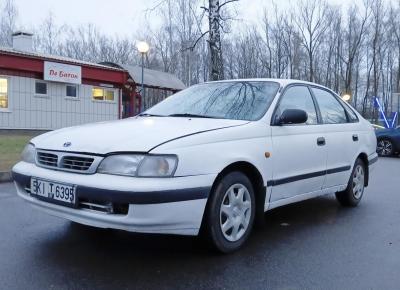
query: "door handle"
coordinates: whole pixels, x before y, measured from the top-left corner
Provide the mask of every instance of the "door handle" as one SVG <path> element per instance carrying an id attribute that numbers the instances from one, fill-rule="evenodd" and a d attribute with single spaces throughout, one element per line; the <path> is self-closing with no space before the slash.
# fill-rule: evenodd
<path id="1" fill-rule="evenodd" d="M 352 138 L 354 142 L 356 142 L 360 139 L 359 138 L 357 134 L 353 134 Z"/>
<path id="2" fill-rule="evenodd" d="M 317 140 L 317 145 L 319 146 L 323 146 L 327 143 L 326 142 L 324 137 L 319 137 Z"/>

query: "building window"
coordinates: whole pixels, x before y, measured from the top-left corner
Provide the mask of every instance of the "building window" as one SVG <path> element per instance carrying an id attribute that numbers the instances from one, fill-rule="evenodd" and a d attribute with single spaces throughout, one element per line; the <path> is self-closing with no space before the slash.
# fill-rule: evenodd
<path id="1" fill-rule="evenodd" d="M 46 82 L 36 81 L 35 84 L 35 94 L 40 95 L 47 95 L 47 84 Z"/>
<path id="2" fill-rule="evenodd" d="M 8 79 L 4 78 L 0 78 L 0 109 L 8 109 Z"/>
<path id="3" fill-rule="evenodd" d="M 78 89 L 77 86 L 73 85 L 66 85 L 66 97 L 69 97 L 76 98 L 77 96 Z"/>
<path id="4" fill-rule="evenodd" d="M 104 100 L 104 90 L 100 88 L 93 88 L 92 91 L 93 100 Z"/>
<path id="5" fill-rule="evenodd" d="M 105 90 L 105 99 L 108 101 L 114 101 L 114 91 L 112 90 Z"/>
<path id="6" fill-rule="evenodd" d="M 102 101 L 115 101 L 114 90 L 99 88 L 93 88 L 92 91 L 92 96 L 93 100 Z"/>

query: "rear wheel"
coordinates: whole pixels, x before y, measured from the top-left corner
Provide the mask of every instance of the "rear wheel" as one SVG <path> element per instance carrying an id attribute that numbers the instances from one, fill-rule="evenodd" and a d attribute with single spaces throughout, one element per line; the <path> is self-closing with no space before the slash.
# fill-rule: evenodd
<path id="1" fill-rule="evenodd" d="M 390 140 L 386 139 L 382 139 L 378 140 L 377 148 L 377 152 L 379 156 L 389 156 L 393 155 L 393 144 Z"/>
<path id="2" fill-rule="evenodd" d="M 364 192 L 365 186 L 366 172 L 366 168 L 364 163 L 361 159 L 357 159 L 354 166 L 347 188 L 344 191 L 336 193 L 336 197 L 340 204 L 344 206 L 348 206 L 353 207 L 357 206 L 361 200 Z"/>
<path id="3" fill-rule="evenodd" d="M 240 172 L 232 172 L 223 177 L 216 186 L 210 197 L 205 218 L 205 234 L 212 247 L 223 253 L 233 252 L 241 247 L 247 239 L 251 231 L 254 222 L 255 210 L 255 197 L 253 187 L 247 176 Z"/>

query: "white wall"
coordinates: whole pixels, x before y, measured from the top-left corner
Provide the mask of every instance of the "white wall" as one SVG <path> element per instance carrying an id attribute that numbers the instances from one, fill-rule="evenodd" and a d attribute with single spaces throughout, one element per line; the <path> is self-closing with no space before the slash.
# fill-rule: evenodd
<path id="1" fill-rule="evenodd" d="M 115 98 L 114 102 L 104 101 L 96 101 L 92 100 L 92 85 L 78 85 L 78 98 L 66 98 L 66 84 L 52 82 L 48 82 L 48 95 L 45 97 L 35 95 L 35 79 L 23 77 L 9 76 L 0 76 L 8 78 L 8 89 L 9 109 L 6 111 L 0 111 L 0 129 L 41 129 L 48 130 L 88 123 L 93 122 L 118 119 L 118 109 L 119 89 L 115 89 L 114 94 Z"/>

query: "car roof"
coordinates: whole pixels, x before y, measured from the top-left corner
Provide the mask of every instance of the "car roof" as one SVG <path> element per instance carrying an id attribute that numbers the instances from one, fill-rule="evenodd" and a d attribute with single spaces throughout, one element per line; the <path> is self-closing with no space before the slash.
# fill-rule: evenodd
<path id="1" fill-rule="evenodd" d="M 280 84 L 280 85 L 284 87 L 291 84 L 302 84 L 316 86 L 326 89 L 333 92 L 332 90 L 322 85 L 306 81 L 294 79 L 290 79 L 270 78 L 251 78 L 247 79 L 229 79 L 225 80 L 215 81 L 205 82 L 208 83 L 214 83 L 235 82 L 242 82 L 247 81 L 247 82 L 251 81 L 256 82 L 254 81 L 263 82 L 276 82 Z"/>

